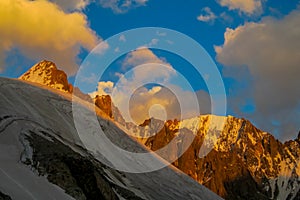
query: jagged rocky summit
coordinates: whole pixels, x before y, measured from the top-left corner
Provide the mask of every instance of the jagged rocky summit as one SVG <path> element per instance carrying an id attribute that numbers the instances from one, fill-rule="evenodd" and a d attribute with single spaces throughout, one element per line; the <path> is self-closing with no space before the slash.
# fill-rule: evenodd
<path id="1" fill-rule="evenodd" d="M 57 68 L 55 63 L 54 63 L 50 61 L 44 60 L 31 67 L 29 70 L 19 77 L 19 79 L 36 83 L 44 85 L 61 91 L 67 92 L 71 92 L 73 91 L 73 87 L 68 81 L 67 76 L 65 72 Z"/>

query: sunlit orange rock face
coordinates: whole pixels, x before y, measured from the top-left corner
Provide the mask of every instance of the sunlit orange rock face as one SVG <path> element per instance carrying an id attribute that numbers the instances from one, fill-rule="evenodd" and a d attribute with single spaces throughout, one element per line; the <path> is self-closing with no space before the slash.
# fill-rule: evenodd
<path id="1" fill-rule="evenodd" d="M 97 95 L 94 99 L 94 101 L 95 105 L 99 108 L 109 117 L 118 123 L 124 126 L 125 125 L 125 121 L 120 112 L 118 108 L 115 106 L 114 105 L 110 96 L 108 95 Z"/>
<path id="2" fill-rule="evenodd" d="M 300 145 L 299 139 L 282 144 L 271 135 L 258 129 L 247 120 L 228 116 L 221 134 L 214 147 L 207 155 L 202 158 L 199 157 L 199 151 L 207 134 L 207 129 L 203 123 L 208 117 L 199 117 L 200 122 L 198 131 L 189 148 L 172 164 L 205 186 L 226 199 L 299 199 L 300 169 L 299 165 Z M 172 121 L 167 121 L 162 129 L 154 136 L 149 138 L 144 144 L 154 151 L 165 147 L 178 133 L 179 122 L 176 120 Z M 181 144 L 178 142 L 178 148 L 173 148 L 175 154 L 177 154 Z"/>
<path id="3" fill-rule="evenodd" d="M 111 118 L 113 117 L 112 108 L 112 104 L 111 97 L 108 95 L 103 95 L 101 96 L 97 95 L 94 100 L 96 106 L 97 106 L 103 111 Z"/>
<path id="4" fill-rule="evenodd" d="M 35 65 L 29 70 L 21 76 L 20 75 L 19 79 L 23 80 L 37 83 L 48 86 L 61 91 L 67 92 L 71 92 L 73 91 L 73 87 L 68 81 L 66 73 L 64 71 L 57 69 L 56 64 L 50 61 L 43 60 Z"/>

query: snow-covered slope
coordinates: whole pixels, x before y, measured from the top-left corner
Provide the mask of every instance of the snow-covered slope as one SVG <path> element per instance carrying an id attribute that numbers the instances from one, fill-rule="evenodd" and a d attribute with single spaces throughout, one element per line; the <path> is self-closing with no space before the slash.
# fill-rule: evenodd
<path id="1" fill-rule="evenodd" d="M 221 199 L 219 197 L 187 176 L 171 167 L 167 167 L 157 171 L 146 173 L 122 173 L 104 165 L 93 157 L 91 153 L 85 149 L 75 128 L 72 113 L 71 94 L 50 89 L 46 90 L 26 83 L 22 81 L 0 78 L 0 192 L 0 196 L 6 195 L 14 199 L 136 199 Z M 122 131 L 106 118 L 99 117 L 99 121 L 108 136 L 120 146 L 137 152 L 146 150 L 136 142 L 132 140 Z M 87 108 L 83 114 L 91 112 Z"/>

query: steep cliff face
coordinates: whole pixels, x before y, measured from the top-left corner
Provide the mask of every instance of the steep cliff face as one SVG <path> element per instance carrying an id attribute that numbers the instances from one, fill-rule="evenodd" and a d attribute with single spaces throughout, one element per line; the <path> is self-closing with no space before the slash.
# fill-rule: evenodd
<path id="1" fill-rule="evenodd" d="M 137 138 L 145 137 L 151 135 L 146 139 L 138 139 L 142 142 L 149 148 L 154 151 L 166 146 L 174 139 L 177 146 L 172 148 L 172 155 L 167 155 L 170 157 L 178 155 L 182 147 L 184 138 L 188 134 L 194 134 L 193 141 L 186 151 L 173 164 L 173 165 L 213 191 L 226 199 L 299 199 L 300 179 L 300 167 L 299 156 L 300 151 L 299 138 L 282 144 L 271 135 L 258 129 L 247 120 L 233 117 L 232 116 L 224 117 L 209 115 L 198 117 L 181 121 L 176 120 L 172 121 L 170 120 L 164 123 L 158 120 L 148 120 L 139 127 L 131 128 L 130 131 L 135 134 Z M 214 143 L 215 144 L 210 152 L 203 157 L 199 153 L 202 146 L 209 146 Z M 161 127 L 158 131 L 156 127 Z M 151 133 L 156 131 L 156 134 Z"/>
<path id="2" fill-rule="evenodd" d="M 111 118 L 113 118 L 113 113 L 111 97 L 108 95 L 99 96 L 97 95 L 94 100 L 96 106 L 97 106 L 103 111 Z"/>
<path id="3" fill-rule="evenodd" d="M 118 108 L 115 106 L 114 105 L 110 96 L 108 95 L 97 95 L 94 99 L 94 101 L 95 105 L 99 108 L 109 117 L 118 123 L 122 125 L 125 125 L 125 121 Z"/>

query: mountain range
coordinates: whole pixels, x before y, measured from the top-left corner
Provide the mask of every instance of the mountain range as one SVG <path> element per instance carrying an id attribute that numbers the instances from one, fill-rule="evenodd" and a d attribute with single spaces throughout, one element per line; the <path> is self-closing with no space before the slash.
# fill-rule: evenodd
<path id="1" fill-rule="evenodd" d="M 72 112 L 72 96 L 69 83 L 67 84 L 64 72 L 58 71 L 54 63 L 44 61 L 36 65 L 19 79 L 0 78 L 0 114 L 0 199 L 91 199 L 134 199 L 138 200 L 145 199 L 222 199 L 174 167 L 170 166 L 162 169 L 146 173 L 136 173 L 122 172 L 107 164 L 104 159 L 100 158 L 102 152 L 93 152 L 88 145 L 83 143 L 81 136 L 77 133 Z M 141 152 L 149 152 L 141 145 L 132 139 L 120 129 L 114 123 L 104 112 L 96 108 L 97 114 L 97 123 L 101 124 L 106 135 L 117 145 L 123 149 L 130 147 L 130 151 Z M 82 98 L 77 98 L 76 101 L 86 122 L 90 123 L 89 127 L 92 131 L 96 125 L 90 122 L 89 115 L 95 111 L 89 109 L 91 103 L 85 100 L 86 96 L 80 94 Z M 119 160 L 119 164 L 124 165 L 126 161 L 134 163 L 134 158 L 129 157 L 123 160 Z M 36 82 L 28 82 L 32 79 L 27 74 L 34 74 Z M 35 77 L 35 73 L 46 75 L 46 76 Z M 111 155 L 118 157 L 117 152 L 111 152 Z M 147 166 L 140 162 L 140 166 Z M 60 77 L 52 77 L 56 75 Z"/>
<path id="2" fill-rule="evenodd" d="M 282 143 L 269 133 L 259 130 L 250 121 L 230 116 L 203 115 L 188 119 L 180 120 L 175 119 L 164 121 L 156 119 L 145 119 L 144 123 L 137 125 L 125 121 L 120 112 L 109 95 L 97 96 L 93 99 L 68 83 L 67 75 L 56 67 L 55 63 L 48 61 L 42 61 L 34 66 L 17 80 L 1 79 L 1 92 L 2 96 L 1 105 L 1 115 L 0 127 L 4 141 L 10 142 L 14 140 L 14 145 L 19 147 L 14 159 L 16 161 L 18 152 L 21 156 L 16 165 L 24 164 L 40 177 L 46 177 L 49 182 L 58 186 L 71 196 L 77 199 L 93 199 L 100 196 L 107 199 L 218 199 L 219 197 L 204 189 L 203 185 L 213 192 L 226 199 L 300 199 L 300 167 L 299 163 L 300 147 L 300 133 L 296 139 Z M 70 103 L 72 94 L 87 102 L 94 104 L 100 119 L 109 122 L 109 127 L 105 127 L 113 141 L 122 139 L 124 146 L 134 143 L 133 148 L 155 151 L 167 146 L 167 155 L 160 155 L 177 158 L 172 162 L 172 166 L 147 174 L 138 174 L 122 173 L 105 166 L 91 155 L 80 143 L 72 120 Z M 5 194 L 12 195 L 15 191 L 3 186 L 3 181 L 0 187 L 0 198 L 8 198 Z M 184 141 L 188 140 L 191 135 L 191 144 L 183 153 Z M 201 147 L 206 147 L 211 151 L 202 153 Z M 174 141 L 173 145 L 168 145 L 170 141 Z M 40 187 L 48 187 L 46 183 Z M 30 196 L 30 188 L 28 192 L 24 192 Z M 59 188 L 59 194 L 64 195 Z M 112 133 L 119 133 L 112 137 Z M 181 172 L 192 178 L 191 180 Z"/>

